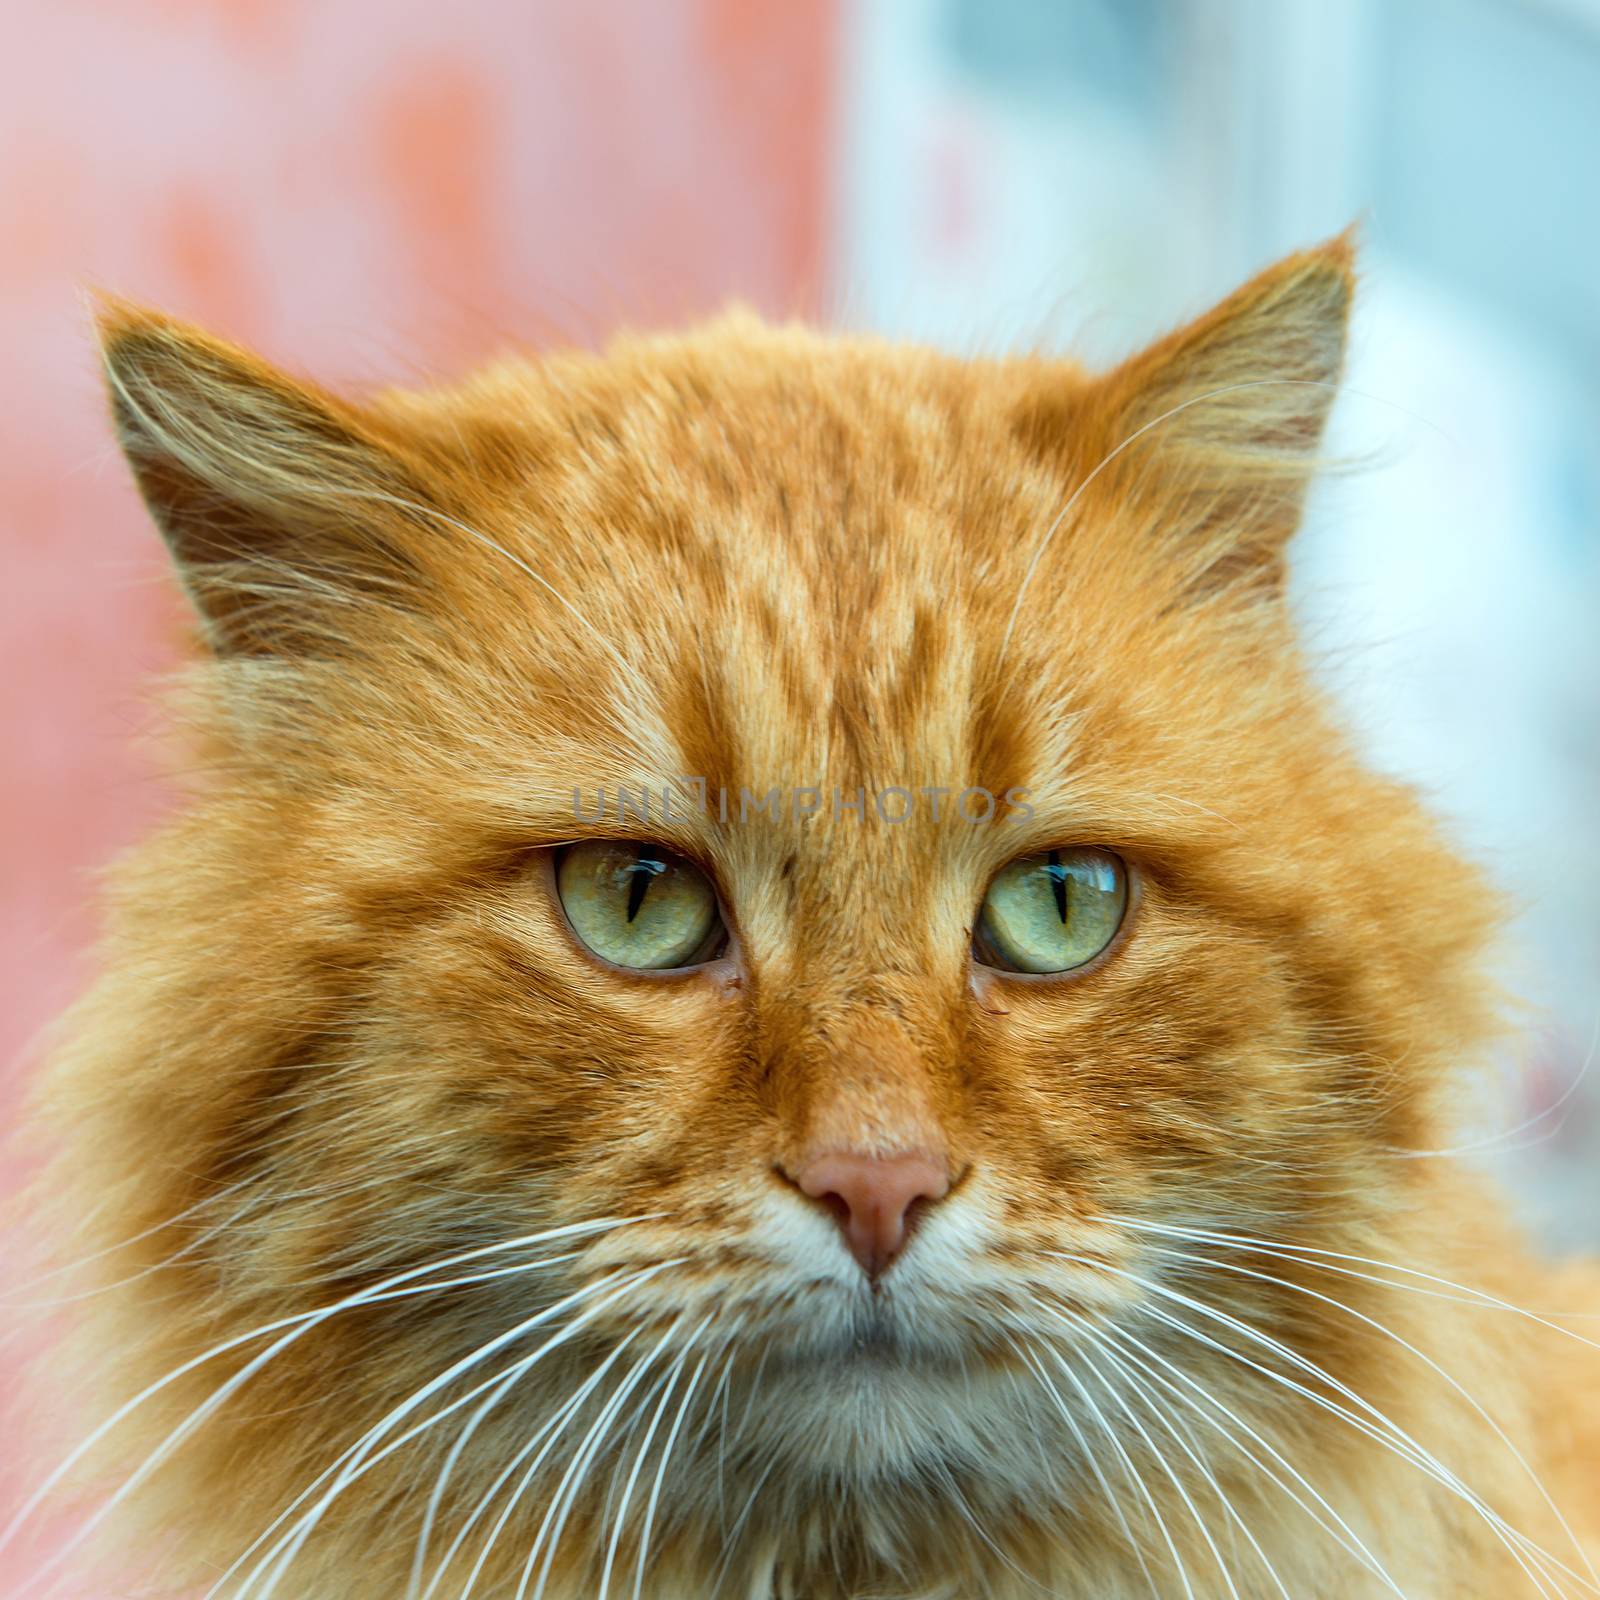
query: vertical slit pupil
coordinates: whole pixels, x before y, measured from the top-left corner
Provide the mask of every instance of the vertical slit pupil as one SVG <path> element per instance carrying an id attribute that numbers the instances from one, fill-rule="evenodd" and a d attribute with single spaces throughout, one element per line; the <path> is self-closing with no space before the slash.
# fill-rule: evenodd
<path id="1" fill-rule="evenodd" d="M 1048 869 L 1052 882 L 1052 887 L 1059 918 L 1064 925 L 1067 921 L 1068 902 L 1066 874 L 1061 864 L 1059 851 L 1051 850 L 1048 854 Z"/>
<path id="2" fill-rule="evenodd" d="M 664 863 L 647 855 L 641 850 L 630 873 L 626 917 L 629 923 L 634 921 L 644 900 L 653 877 L 664 870 Z"/>

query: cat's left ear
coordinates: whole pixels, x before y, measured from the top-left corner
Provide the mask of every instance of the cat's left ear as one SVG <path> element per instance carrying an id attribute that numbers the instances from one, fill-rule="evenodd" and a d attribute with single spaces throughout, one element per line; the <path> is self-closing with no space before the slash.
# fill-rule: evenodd
<path id="1" fill-rule="evenodd" d="M 106 297 L 97 308 L 102 355 L 118 437 L 213 651 L 220 656 L 301 656 L 327 652 L 350 634 L 354 607 L 408 609 L 426 586 L 409 520 L 426 512 L 427 495 L 407 449 L 374 413 L 273 368 L 250 353 L 161 314 Z"/>
<path id="2" fill-rule="evenodd" d="M 1258 275 L 1210 311 L 1155 343 L 1091 384 L 1079 411 L 1078 466 L 1084 476 L 1099 467 L 1120 507 L 1146 516 L 1166 558 L 1176 563 L 1192 593 L 1280 587 L 1284 546 L 1300 520 L 1306 489 L 1319 464 L 1325 423 L 1343 370 L 1354 281 L 1354 238 L 1349 231 L 1318 247 L 1291 255 Z"/>

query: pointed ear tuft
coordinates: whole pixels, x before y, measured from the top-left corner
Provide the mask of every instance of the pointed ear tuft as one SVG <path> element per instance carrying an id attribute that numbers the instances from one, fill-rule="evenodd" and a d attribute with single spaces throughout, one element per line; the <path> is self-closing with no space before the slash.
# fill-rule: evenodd
<path id="1" fill-rule="evenodd" d="M 302 651 L 340 632 L 328 607 L 357 600 L 399 603 L 421 576 L 396 535 L 395 505 L 417 504 L 418 490 L 400 455 L 358 409 L 285 375 L 244 351 L 158 313 L 106 297 L 96 309 L 103 361 L 119 440 L 213 647 L 220 654 L 275 654 Z"/>
<path id="2" fill-rule="evenodd" d="M 1264 271 L 1207 313 L 1133 357 L 1106 380 L 1109 389 L 1124 400 L 1124 421 L 1162 431 L 1165 444 L 1193 452 L 1214 451 L 1244 460 L 1281 454 L 1304 455 L 1316 451 L 1344 364 L 1348 318 L 1355 285 L 1353 235 L 1349 230 L 1323 245 L 1291 255 Z"/>
<path id="3" fill-rule="evenodd" d="M 1355 279 L 1353 229 L 1318 247 L 1294 254 L 1267 269 L 1201 317 L 1168 335 L 1093 383 L 1060 412 L 1059 447 L 1070 452 L 1079 473 L 1102 472 L 1125 513 L 1141 513 L 1184 589 L 1193 595 L 1282 588 L 1284 547 L 1299 521 L 1307 487 L 1317 467 L 1325 424 L 1342 373 Z"/>

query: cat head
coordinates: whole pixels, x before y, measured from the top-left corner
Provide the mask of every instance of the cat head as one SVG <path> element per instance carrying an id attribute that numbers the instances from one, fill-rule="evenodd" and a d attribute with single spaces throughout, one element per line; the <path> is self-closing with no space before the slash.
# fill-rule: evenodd
<path id="1" fill-rule="evenodd" d="M 1115 1376 L 1093 1340 L 1182 1277 L 1159 1228 L 1261 1230 L 1323 1244 L 1365 1238 L 1405 1205 L 1454 1065 L 1485 1027 L 1473 966 L 1487 904 L 1402 791 L 1359 767 L 1299 658 L 1283 568 L 1342 363 L 1353 265 L 1344 239 L 1274 266 L 1202 318 L 1103 375 L 1040 357 L 977 361 L 729 316 L 683 335 L 501 364 L 451 388 L 346 401 L 163 316 L 115 304 L 103 314 L 104 352 L 120 438 L 194 605 L 201 648 L 179 702 L 200 754 L 182 813 L 121 871 L 113 949 L 52 1080 L 74 1167 L 119 1238 L 144 1233 L 150 1274 L 104 1302 L 141 1378 L 282 1318 L 289 1334 L 241 1342 L 166 1392 L 172 1426 L 232 1376 L 245 1395 L 186 1436 L 171 1469 L 227 1562 L 334 1462 L 336 1488 L 295 1558 L 346 1573 L 340 1593 L 399 1593 L 430 1484 L 443 1481 L 428 1561 L 462 1572 L 503 1505 L 515 1522 L 486 1570 L 542 1538 L 557 1573 L 646 1559 L 678 1572 L 719 1551 L 724 1573 L 914 1569 L 930 1547 L 982 1549 L 953 1507 L 1032 1527 L 1070 1503 L 1083 1541 L 1111 1515 L 1085 1488 L 1095 1390 Z M 1270 1327 L 1347 1364 L 1360 1346 L 1255 1285 Z M 245 1451 L 254 1470 L 223 1513 L 194 1486 Z"/>

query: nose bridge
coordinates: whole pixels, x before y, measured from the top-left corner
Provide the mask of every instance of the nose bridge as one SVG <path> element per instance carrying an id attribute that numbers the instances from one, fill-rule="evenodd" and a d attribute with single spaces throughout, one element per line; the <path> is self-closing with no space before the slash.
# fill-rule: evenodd
<path id="1" fill-rule="evenodd" d="M 821 1152 L 846 1152 L 865 1157 L 896 1157 L 910 1153 L 943 1154 L 958 1140 L 962 1110 L 951 1021 L 921 985 L 893 974 L 878 974 L 824 995 L 791 996 L 774 1019 L 766 1043 L 780 1162 L 800 1164 Z"/>
<path id="2" fill-rule="evenodd" d="M 774 1039 L 770 1079 L 776 1091 L 777 1137 L 774 1167 L 811 1204 L 832 1216 L 847 1250 L 874 1284 L 900 1253 L 922 1212 L 942 1199 L 966 1161 L 961 1153 L 963 1112 L 951 1027 L 927 993 L 891 974 L 878 974 L 870 981 L 834 994 L 826 1004 L 809 1007 L 792 1001 L 783 1009 L 786 1025 Z"/>

